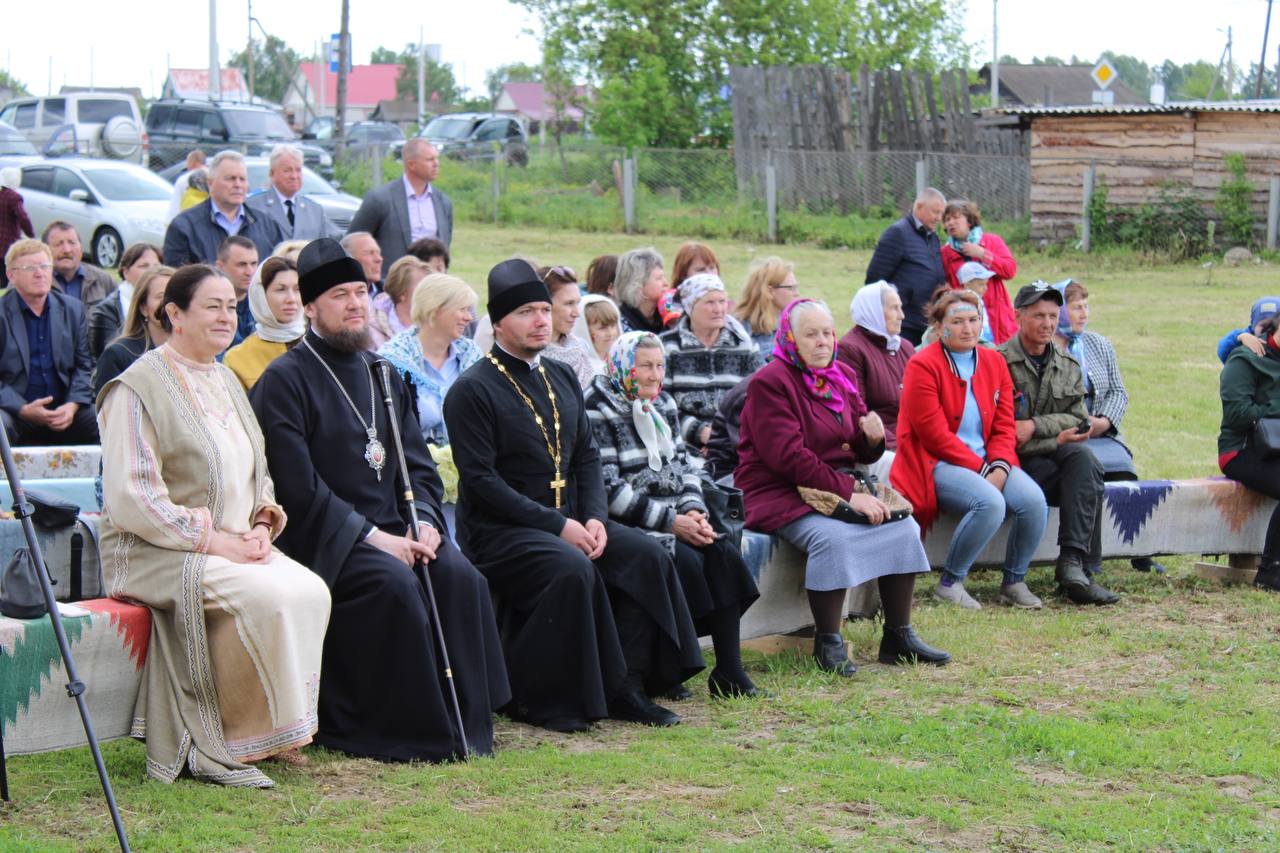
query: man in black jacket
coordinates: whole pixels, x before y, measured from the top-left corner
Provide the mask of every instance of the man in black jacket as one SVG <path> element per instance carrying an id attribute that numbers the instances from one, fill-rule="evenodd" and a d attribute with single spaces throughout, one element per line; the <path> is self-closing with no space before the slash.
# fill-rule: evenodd
<path id="1" fill-rule="evenodd" d="M 209 199 L 182 212 L 169 224 L 165 237 L 163 251 L 164 264 L 175 267 L 190 263 L 216 264 L 219 248 L 228 236 L 240 235 L 254 242 L 260 259 L 269 257 L 277 245 L 286 239 L 283 230 L 274 219 L 254 212 L 243 203 L 249 186 L 243 155 L 233 151 L 222 151 L 213 157 L 208 168 Z"/>
<path id="2" fill-rule="evenodd" d="M 866 273 L 866 284 L 884 280 L 896 287 L 902 300 L 905 315 L 900 334 L 918 348 L 927 325 L 924 310 L 935 288 L 946 280 L 937 228 L 941 222 L 946 204 L 944 195 L 935 188 L 925 188 L 916 199 L 911 212 L 882 232 Z"/>

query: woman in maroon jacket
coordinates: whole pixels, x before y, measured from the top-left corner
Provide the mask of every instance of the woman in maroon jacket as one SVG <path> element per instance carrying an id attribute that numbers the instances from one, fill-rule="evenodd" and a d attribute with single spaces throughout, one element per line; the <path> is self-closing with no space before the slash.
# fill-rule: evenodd
<path id="1" fill-rule="evenodd" d="M 744 492 L 747 527 L 767 532 L 775 532 L 807 554 L 805 583 L 816 628 L 814 655 L 820 667 L 849 677 L 854 673 L 840 629 L 843 620 L 847 588 L 877 578 L 886 621 L 878 659 L 883 663 L 922 662 L 945 665 L 951 656 L 922 642 L 911 627 L 910 618 L 915 575 L 929 570 L 916 523 L 911 518 L 886 524 L 889 509 L 875 497 L 855 493 L 855 481 L 849 472 L 856 464 L 874 462 L 884 450 L 884 428 L 877 415 L 869 414 L 854 384 L 852 370 L 834 360 L 836 342 L 833 317 L 823 303 L 801 298 L 788 305 L 781 315 L 772 361 L 756 373 L 750 383 L 741 421 L 739 459 L 734 484 Z M 869 524 L 851 523 L 816 511 L 800 496 L 800 486 L 843 498 L 854 512 L 861 513 Z"/>
<path id="2" fill-rule="evenodd" d="M 1040 609 L 1041 601 L 1029 591 L 1025 582 L 1028 566 L 1047 524 L 1047 505 L 1041 488 L 1019 468 L 1014 423 L 1014 388 L 1005 360 L 998 351 L 978 345 L 982 326 L 978 296 L 969 291 L 946 291 L 929 309 L 938 342 L 923 348 L 907 366 L 904 378 L 898 449 L 891 475 L 893 485 L 912 503 L 917 522 L 926 534 L 940 510 L 962 515 L 949 547 L 936 597 L 969 610 L 982 607 L 963 588 L 969 570 L 998 531 L 1007 514 L 1014 518 L 1006 552 L 1000 602 L 1027 609 Z"/>
<path id="3" fill-rule="evenodd" d="M 853 370 L 856 387 L 869 409 L 879 415 L 884 424 L 886 451 L 894 451 L 897 445 L 896 436 L 903 376 L 908 360 L 915 354 L 915 347 L 900 336 L 904 313 L 901 300 L 895 287 L 887 282 L 881 281 L 865 285 L 854 296 L 850 308 L 853 327 L 839 342 L 837 358 Z M 894 453 L 888 452 L 873 471 L 879 476 L 882 467 L 885 481 Z"/>
<path id="4" fill-rule="evenodd" d="M 20 184 L 21 171 L 14 166 L 0 170 L 0 286 L 6 286 L 8 281 L 3 258 L 10 246 L 24 237 L 34 237 L 34 232 L 32 223 L 24 207 L 23 198 L 17 191 Z"/>

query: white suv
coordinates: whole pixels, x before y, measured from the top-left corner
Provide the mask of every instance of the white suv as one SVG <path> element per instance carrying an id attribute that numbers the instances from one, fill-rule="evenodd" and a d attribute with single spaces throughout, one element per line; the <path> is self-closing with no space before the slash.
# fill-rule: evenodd
<path id="1" fill-rule="evenodd" d="M 27 137 L 42 152 L 55 155 L 64 154 L 125 160 L 146 165 L 148 142 L 136 101 L 128 95 L 106 92 L 73 92 L 53 96 L 20 98 L 8 102 L 0 111 L 0 121 L 10 124 Z"/>

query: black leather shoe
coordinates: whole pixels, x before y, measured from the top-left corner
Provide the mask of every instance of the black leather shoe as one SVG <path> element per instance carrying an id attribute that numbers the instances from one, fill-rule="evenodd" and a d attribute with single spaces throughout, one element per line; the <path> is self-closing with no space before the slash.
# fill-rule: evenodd
<path id="1" fill-rule="evenodd" d="M 1260 564 L 1254 579 L 1254 586 L 1263 589 L 1274 591 L 1280 591 L 1280 561 L 1273 561 L 1263 560 Z"/>
<path id="2" fill-rule="evenodd" d="M 590 731 L 591 727 L 590 723 L 584 719 L 575 717 L 552 717 L 539 724 L 541 728 L 556 732 L 570 734 Z"/>
<path id="3" fill-rule="evenodd" d="M 1140 557 L 1131 559 L 1131 565 L 1134 570 L 1145 573 L 1166 574 L 1166 568 L 1152 557 Z"/>
<path id="4" fill-rule="evenodd" d="M 692 692 L 683 684 L 677 684 L 666 692 L 662 697 L 674 701 L 684 701 L 692 698 Z"/>
<path id="5" fill-rule="evenodd" d="M 610 717 L 614 719 L 661 727 L 674 726 L 681 722 L 681 718 L 673 712 L 656 704 L 639 690 L 617 694 L 609 704 Z"/>
<path id="6" fill-rule="evenodd" d="M 1095 581 L 1090 580 L 1089 585 L 1083 589 L 1065 586 L 1060 587 L 1069 600 L 1078 605 L 1097 605 L 1102 606 L 1116 604 L 1120 599 L 1119 595 L 1103 587 Z"/>
<path id="7" fill-rule="evenodd" d="M 813 655 L 819 668 L 825 671 L 832 672 L 844 677 L 852 677 L 857 671 L 855 666 L 849 661 L 845 643 L 841 634 L 837 633 L 819 633 L 815 635 Z"/>
<path id="8" fill-rule="evenodd" d="M 724 676 L 718 669 L 713 669 L 708 679 L 708 685 L 709 693 L 712 698 L 736 698 L 740 697 L 755 698 L 771 698 L 773 694 L 754 685 L 745 674 L 735 677 Z"/>
<path id="9" fill-rule="evenodd" d="M 1055 579 L 1060 586 L 1066 589 L 1078 588 L 1082 590 L 1088 588 L 1091 582 L 1085 571 L 1081 555 L 1075 552 L 1064 551 L 1060 555 L 1055 566 Z"/>
<path id="10" fill-rule="evenodd" d="M 911 625 L 896 627 L 885 627 L 882 638 L 878 659 L 883 664 L 893 665 L 915 663 L 943 666 L 951 661 L 951 656 L 945 651 L 929 646 L 920 639 Z"/>

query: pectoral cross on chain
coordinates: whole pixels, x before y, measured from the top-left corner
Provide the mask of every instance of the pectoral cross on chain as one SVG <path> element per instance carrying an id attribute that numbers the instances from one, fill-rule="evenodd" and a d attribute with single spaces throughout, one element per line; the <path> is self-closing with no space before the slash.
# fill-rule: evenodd
<path id="1" fill-rule="evenodd" d="M 561 490 L 567 487 L 567 481 L 561 477 L 560 473 L 557 469 L 555 477 L 550 483 L 550 487 L 555 491 L 555 505 L 557 509 L 561 508 L 562 503 L 561 494 Z"/>

